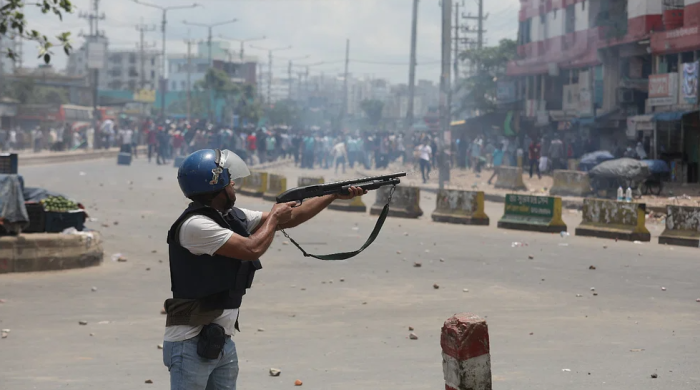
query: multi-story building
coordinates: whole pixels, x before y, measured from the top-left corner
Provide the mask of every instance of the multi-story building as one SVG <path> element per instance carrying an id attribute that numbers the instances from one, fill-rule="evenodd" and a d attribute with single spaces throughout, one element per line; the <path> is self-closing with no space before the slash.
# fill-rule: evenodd
<path id="1" fill-rule="evenodd" d="M 66 69 L 66 75 L 73 77 L 85 77 L 89 75 L 87 56 L 88 56 L 88 45 L 86 41 L 80 48 L 73 50 L 68 58 Z M 100 89 L 107 89 L 109 78 L 105 69 L 100 69 L 98 75 L 98 85 Z M 109 46 L 109 42 L 107 38 L 103 37 L 97 37 L 97 42 L 103 44 L 107 49 Z M 108 52 L 106 49 L 105 52 L 104 64 L 108 64 Z"/>
<path id="2" fill-rule="evenodd" d="M 515 81 L 513 92 L 521 110 L 519 128 L 533 137 L 558 135 L 577 145 L 581 152 L 600 149 L 618 151 L 641 142 L 650 158 L 662 158 L 672 163 L 677 180 L 694 182 L 698 180 L 698 148 L 700 144 L 700 121 L 697 114 L 698 54 L 700 47 L 700 0 L 521 0 L 518 58 L 509 64 L 508 73 Z"/>
<path id="3" fill-rule="evenodd" d="M 111 90 L 157 90 L 160 76 L 160 54 L 152 52 L 128 51 L 111 51 L 108 55 L 107 65 L 104 76 L 107 88 Z"/>

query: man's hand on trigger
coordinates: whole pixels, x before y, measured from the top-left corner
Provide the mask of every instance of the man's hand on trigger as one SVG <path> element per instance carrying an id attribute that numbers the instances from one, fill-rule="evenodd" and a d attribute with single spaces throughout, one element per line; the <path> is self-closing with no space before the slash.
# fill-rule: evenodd
<path id="1" fill-rule="evenodd" d="M 348 200 L 366 194 L 367 192 L 358 187 L 350 187 L 349 190 L 349 194 L 345 195 L 341 194 L 337 194 L 336 197 L 338 199 Z"/>
<path id="2" fill-rule="evenodd" d="M 288 202 L 286 203 L 275 204 L 271 210 L 270 215 L 276 217 L 278 225 L 282 225 L 287 223 L 291 221 L 292 217 L 292 208 L 296 206 L 298 202 Z"/>

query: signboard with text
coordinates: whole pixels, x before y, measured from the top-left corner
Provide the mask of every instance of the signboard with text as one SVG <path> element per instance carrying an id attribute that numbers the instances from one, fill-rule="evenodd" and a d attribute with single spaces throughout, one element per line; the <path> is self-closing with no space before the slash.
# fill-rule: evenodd
<path id="1" fill-rule="evenodd" d="M 497 100 L 499 104 L 503 104 L 510 103 L 516 101 L 516 85 L 514 82 L 498 81 L 497 84 Z"/>
<path id="2" fill-rule="evenodd" d="M 667 74 L 658 74 L 649 76 L 649 97 L 648 101 L 650 106 L 670 106 L 678 103 L 678 95 L 679 77 L 678 73 L 669 73 Z"/>
<path id="3" fill-rule="evenodd" d="M 505 210 L 506 214 L 511 214 L 526 217 L 542 217 L 551 219 L 554 215 L 554 197 L 549 197 L 522 195 L 508 194 L 506 198 Z"/>

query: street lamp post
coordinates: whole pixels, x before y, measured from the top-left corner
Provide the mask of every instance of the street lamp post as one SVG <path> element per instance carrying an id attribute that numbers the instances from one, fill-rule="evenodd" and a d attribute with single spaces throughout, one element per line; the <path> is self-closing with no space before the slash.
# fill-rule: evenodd
<path id="1" fill-rule="evenodd" d="M 241 62 L 244 58 L 244 43 L 249 42 L 263 40 L 268 39 L 264 36 L 259 38 L 243 39 L 245 40 L 231 38 L 227 38 L 227 37 L 223 35 L 219 35 L 220 38 L 228 41 L 239 42 L 240 44 L 240 50 L 239 55 Z"/>
<path id="2" fill-rule="evenodd" d="M 196 3 L 186 6 L 173 6 L 165 7 L 158 5 L 148 3 L 138 0 L 133 0 L 135 3 L 146 6 L 158 9 L 162 11 L 162 24 L 161 28 L 162 32 L 162 71 L 160 83 L 161 99 L 161 117 L 165 120 L 165 105 L 166 83 L 165 73 L 167 68 L 166 47 L 166 37 L 167 11 L 195 8 L 201 5 Z"/>
<path id="3" fill-rule="evenodd" d="M 254 46 L 255 45 L 250 45 L 251 48 L 268 51 L 268 68 L 269 72 L 268 76 L 267 97 L 267 105 L 271 104 L 271 88 L 273 76 L 272 67 L 273 58 L 272 54 L 274 51 L 278 51 L 287 50 L 292 48 L 292 46 L 282 47 L 273 49 Z"/>
<path id="4" fill-rule="evenodd" d="M 183 21 L 184 24 L 193 26 L 204 27 L 208 29 L 208 37 L 207 41 L 208 49 L 208 64 L 209 68 L 212 68 L 212 38 L 213 28 L 216 27 L 234 23 L 237 22 L 237 19 L 233 19 L 227 21 L 215 23 L 208 24 L 198 23 Z M 209 88 L 209 98 L 207 99 L 208 115 L 210 122 L 213 118 L 212 105 L 211 103 L 212 97 L 212 92 Z"/>

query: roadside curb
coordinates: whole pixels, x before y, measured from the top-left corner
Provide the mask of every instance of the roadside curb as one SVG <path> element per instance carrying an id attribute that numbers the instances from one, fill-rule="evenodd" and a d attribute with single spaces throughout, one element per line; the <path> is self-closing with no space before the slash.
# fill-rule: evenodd
<path id="1" fill-rule="evenodd" d="M 31 166 L 70 162 L 109 158 L 116 158 L 119 153 L 119 149 L 113 147 L 112 149 L 82 152 L 78 153 L 61 154 L 61 153 L 36 156 L 29 155 L 25 156 L 18 156 L 20 166 Z M 147 153 L 147 150 L 145 146 L 139 146 L 137 149 L 137 153 Z"/>
<path id="2" fill-rule="evenodd" d="M 33 272 L 61 270 L 83 268 L 100 265 L 103 260 L 102 238 L 100 233 L 95 231 L 84 234 L 35 233 L 12 236 L 0 237 L 0 274 L 7 273 Z"/>

